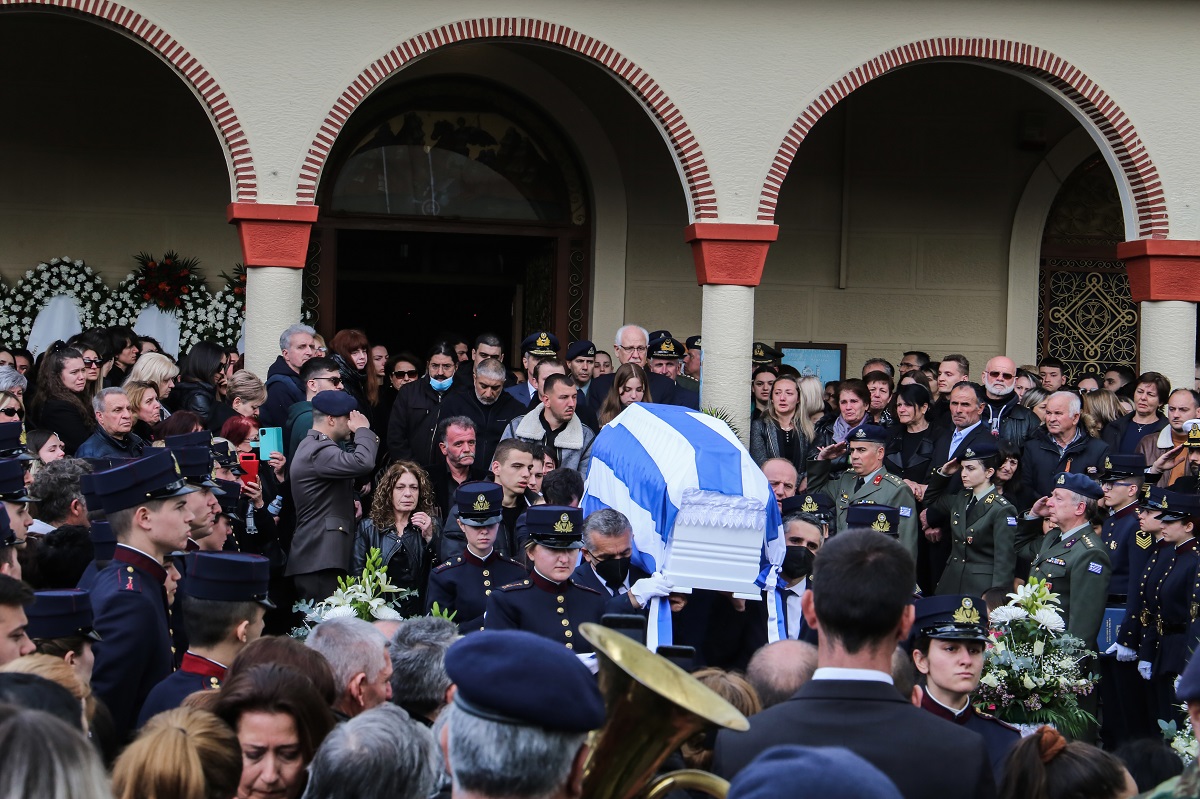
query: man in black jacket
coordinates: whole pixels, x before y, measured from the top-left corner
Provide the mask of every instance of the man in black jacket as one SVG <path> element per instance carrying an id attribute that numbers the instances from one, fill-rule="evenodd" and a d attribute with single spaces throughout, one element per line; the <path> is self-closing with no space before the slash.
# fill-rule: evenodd
<path id="1" fill-rule="evenodd" d="M 293 324 L 280 335 L 281 354 L 268 370 L 268 376 L 265 384 L 268 396 L 259 413 L 261 424 L 268 427 L 282 427 L 287 418 L 288 410 L 294 403 L 304 401 L 305 391 L 299 377 L 300 368 L 316 354 L 313 327 L 301 324 Z"/>
<path id="2" fill-rule="evenodd" d="M 498 359 L 488 358 L 477 363 L 474 367 L 472 383 L 464 390 L 456 390 L 447 395 L 443 404 L 442 417 L 465 416 L 474 422 L 476 429 L 476 463 L 490 465 L 495 448 L 512 419 L 526 412 L 526 408 L 505 391 L 505 368 Z"/>
<path id="3" fill-rule="evenodd" d="M 1099 439 L 1092 438 L 1080 424 L 1082 404 L 1079 395 L 1060 390 L 1047 398 L 1045 428 L 1025 445 L 1021 464 L 1024 484 L 1039 497 L 1048 496 L 1054 489 L 1054 479 L 1061 472 L 1080 473 L 1097 480 L 1104 469 L 1104 458 L 1109 452 L 1109 446 Z"/>
<path id="4" fill-rule="evenodd" d="M 388 426 L 387 447 L 393 460 L 413 460 L 428 471 L 436 454 L 435 435 L 442 413 L 442 402 L 452 385 L 456 362 L 453 349 L 444 341 L 433 347 L 427 362 L 427 370 L 424 376 L 403 386 L 396 396 Z"/>
<path id="5" fill-rule="evenodd" d="M 1013 360 L 1004 356 L 997 356 L 988 361 L 980 378 L 986 392 L 986 399 L 982 419 L 993 435 L 1019 448 L 1037 432 L 1040 422 L 1034 413 L 1021 405 L 1015 391 L 1016 366 Z"/>
<path id="6" fill-rule="evenodd" d="M 812 587 L 801 599 L 806 622 L 819 631 L 818 667 L 812 678 L 790 699 L 752 716 L 748 732 L 718 731 L 712 771 L 730 779 L 766 749 L 783 743 L 825 747 L 835 743 L 861 756 L 890 778 L 906 799 L 957 797 L 993 797 L 996 790 L 984 740 L 977 734 L 916 708 L 895 688 L 891 675 L 892 658 L 898 643 L 908 637 L 914 616 L 911 600 L 913 561 L 899 542 L 869 530 L 854 530 L 841 533 L 824 544 L 815 562 Z M 937 761 L 937 769 L 915 768 L 913 764 Z"/>

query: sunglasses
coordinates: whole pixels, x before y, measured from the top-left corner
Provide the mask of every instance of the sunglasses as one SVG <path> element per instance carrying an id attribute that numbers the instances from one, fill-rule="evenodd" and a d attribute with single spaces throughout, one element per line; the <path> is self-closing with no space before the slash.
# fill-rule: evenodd
<path id="1" fill-rule="evenodd" d="M 15 416 L 15 417 L 23 419 L 25 414 L 19 409 L 10 407 L 5 408 L 0 408 L 0 413 L 11 418 Z"/>
<path id="2" fill-rule="evenodd" d="M 418 377 L 418 370 L 396 370 L 391 373 L 392 378 L 405 378 L 414 379 Z"/>
<path id="3" fill-rule="evenodd" d="M 331 377 L 316 377 L 311 379 L 316 380 L 326 380 L 330 382 L 336 386 L 342 384 L 342 378 L 339 376 L 335 376 Z"/>
<path id="4" fill-rule="evenodd" d="M 100 359 L 96 358 L 97 359 L 87 358 L 85 357 L 82 359 L 85 366 L 89 367 L 93 367 L 101 365 L 104 362 Z"/>
<path id="5" fill-rule="evenodd" d="M 994 379 L 999 379 L 1008 380 L 1012 379 L 1016 376 L 1010 373 L 998 371 L 989 371 L 988 375 Z"/>

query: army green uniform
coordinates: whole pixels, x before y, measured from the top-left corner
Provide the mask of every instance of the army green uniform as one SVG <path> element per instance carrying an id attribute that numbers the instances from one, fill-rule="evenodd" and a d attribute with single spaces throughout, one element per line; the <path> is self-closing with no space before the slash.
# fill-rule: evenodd
<path id="1" fill-rule="evenodd" d="M 1200 799 L 1200 761 L 1192 763 L 1186 767 L 1182 774 L 1164 782 L 1155 788 L 1138 795 L 1147 799 Z"/>
<path id="2" fill-rule="evenodd" d="M 1016 562 L 1015 543 L 1018 511 L 993 488 L 966 511 L 973 492 L 968 489 L 952 493 L 941 493 L 941 489 L 950 479 L 936 474 L 931 478 L 927 495 L 935 492 L 939 494 L 931 506 L 944 512 L 950 520 L 951 552 L 935 594 L 963 594 L 981 597 L 991 588 L 1001 586 L 1011 591 Z"/>
<path id="3" fill-rule="evenodd" d="M 829 474 L 834 462 L 827 460 L 810 461 L 808 477 L 808 491 L 822 491 L 832 498 L 837 510 L 837 531 L 845 530 L 846 510 L 850 505 L 858 503 L 887 505 L 896 507 L 900 510 L 899 530 L 878 530 L 898 537 L 899 541 L 906 547 L 915 560 L 919 533 L 918 504 L 913 493 L 901 478 L 881 468 L 865 478 L 863 485 L 856 490 L 855 483 L 858 476 L 853 471 L 847 471 L 835 480 L 829 481 Z"/>
<path id="4" fill-rule="evenodd" d="M 687 390 L 696 392 L 698 393 L 700 389 L 699 381 L 685 374 L 681 374 L 675 381 L 678 386 Z"/>
<path id="5" fill-rule="evenodd" d="M 1016 555 L 1031 559 L 1030 576 L 1044 579 L 1050 583 L 1050 590 L 1058 594 L 1067 632 L 1082 639 L 1088 648 L 1094 648 L 1103 617 L 1112 572 L 1108 552 L 1088 523 L 1064 534 L 1056 529 L 1042 537 L 1042 518 L 1036 518 L 1021 521 L 1016 538 Z"/>

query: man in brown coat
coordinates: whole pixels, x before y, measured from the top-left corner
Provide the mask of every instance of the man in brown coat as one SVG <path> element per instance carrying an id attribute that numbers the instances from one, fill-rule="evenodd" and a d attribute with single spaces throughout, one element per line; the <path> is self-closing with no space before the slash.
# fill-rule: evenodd
<path id="1" fill-rule="evenodd" d="M 1197 400 L 1197 393 L 1189 389 L 1177 389 L 1170 394 L 1167 403 L 1167 413 L 1168 425 L 1156 433 L 1143 437 L 1135 451 L 1145 457 L 1145 462 L 1151 465 L 1147 472 L 1147 479 L 1162 488 L 1168 488 L 1174 481 L 1187 473 L 1185 450 L 1178 448 L 1187 440 L 1188 434 L 1184 427 L 1185 422 L 1196 419 L 1200 412 L 1200 404 Z"/>

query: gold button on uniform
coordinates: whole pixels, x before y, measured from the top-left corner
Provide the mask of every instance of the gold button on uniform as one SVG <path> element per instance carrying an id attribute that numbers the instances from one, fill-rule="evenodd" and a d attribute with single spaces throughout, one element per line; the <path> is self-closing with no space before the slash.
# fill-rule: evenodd
<path id="1" fill-rule="evenodd" d="M 558 596 L 557 597 L 557 601 L 562 604 L 565 600 L 564 596 L 560 595 Z"/>
<path id="2" fill-rule="evenodd" d="M 563 627 L 569 626 L 569 620 L 565 618 L 561 620 L 561 623 Z"/>
<path id="3" fill-rule="evenodd" d="M 570 638 L 571 638 L 573 634 L 572 631 L 568 630 L 564 632 L 565 637 Z"/>
<path id="4" fill-rule="evenodd" d="M 485 580 L 484 582 L 483 580 L 483 585 L 486 587 L 490 586 L 490 580 Z"/>
<path id="5" fill-rule="evenodd" d="M 565 608 L 561 607 L 557 607 L 557 612 L 561 614 L 565 613 Z"/>
<path id="6" fill-rule="evenodd" d="M 485 591 L 485 596 L 490 596 L 492 590 L 488 589 L 486 590 Z"/>
<path id="7" fill-rule="evenodd" d="M 489 570 L 485 569 L 482 573 L 484 577 L 488 577 L 491 575 L 490 574 Z"/>
<path id="8" fill-rule="evenodd" d="M 565 646 L 569 649 L 573 649 L 573 644 L 571 643 L 566 643 Z"/>

